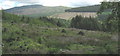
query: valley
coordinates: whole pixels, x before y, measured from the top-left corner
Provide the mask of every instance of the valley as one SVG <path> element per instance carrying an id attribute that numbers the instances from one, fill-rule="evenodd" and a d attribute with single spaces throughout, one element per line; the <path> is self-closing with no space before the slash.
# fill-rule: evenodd
<path id="1" fill-rule="evenodd" d="M 112 16 L 107 16 L 109 17 L 104 19 L 102 18 L 98 18 L 99 15 L 97 13 L 99 9 L 100 11 L 100 6 L 102 7 L 103 5 L 96 5 L 83 7 L 73 8 L 65 7 L 61 6 L 55 7 L 47 7 L 40 5 L 30 5 L 28 6 L 16 7 L 6 10 L 1 10 L 0 12 L 2 12 L 2 35 L 2 53 L 5 54 L 118 54 L 118 48 L 119 50 L 118 43 L 120 41 L 116 40 L 119 38 L 118 33 L 118 29 L 117 25 L 118 21 L 117 21 L 119 18 L 115 16 L 113 16 L 112 13 L 113 12 L 109 13 L 104 12 L 104 14 L 108 15 L 112 15 Z M 111 25 L 109 27 L 109 23 L 110 21 Z"/>

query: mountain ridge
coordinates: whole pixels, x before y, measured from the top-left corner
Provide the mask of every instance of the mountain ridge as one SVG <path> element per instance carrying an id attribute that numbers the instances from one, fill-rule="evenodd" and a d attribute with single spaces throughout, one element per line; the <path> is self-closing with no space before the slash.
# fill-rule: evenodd
<path id="1" fill-rule="evenodd" d="M 53 14 L 60 13 L 66 12 L 64 11 L 67 9 L 71 9 L 69 7 L 65 7 L 61 6 L 51 7 L 39 5 L 28 5 L 26 6 L 16 7 L 9 9 L 5 10 L 6 12 L 18 15 L 22 15 L 35 17 L 44 16 L 49 16 Z"/>
<path id="2" fill-rule="evenodd" d="M 99 11 L 100 7 L 100 5 L 90 5 L 90 6 L 78 7 L 65 10 L 67 12 L 95 12 Z"/>

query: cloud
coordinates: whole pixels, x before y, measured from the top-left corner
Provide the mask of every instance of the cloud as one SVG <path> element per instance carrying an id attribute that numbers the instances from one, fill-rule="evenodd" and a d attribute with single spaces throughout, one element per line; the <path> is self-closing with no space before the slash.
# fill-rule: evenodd
<path id="1" fill-rule="evenodd" d="M 24 3 L 20 3 L 15 6 L 20 6 L 29 5 L 31 4 Z"/>
<path id="2" fill-rule="evenodd" d="M 22 3 L 29 3 L 33 4 L 36 3 L 40 3 L 38 1 L 40 0 L 8 0 L 10 1 L 14 1 Z"/>
<path id="3" fill-rule="evenodd" d="M 64 6 L 73 7 L 77 7 L 89 5 L 100 4 L 101 1 L 104 1 L 102 0 L 40 0 L 38 1 L 40 5 L 41 4 L 47 6 Z"/>
<path id="4" fill-rule="evenodd" d="M 3 1 L 1 1 L 0 7 L 2 7 L 4 9 L 10 8 L 14 7 L 15 3 L 16 2 L 5 0 Z"/>
<path id="5" fill-rule="evenodd" d="M 7 9 L 12 8 L 16 6 L 30 5 L 28 4 L 30 3 L 24 3 L 20 2 L 22 3 L 15 1 L 7 0 L 1 1 L 3 0 L 0 0 L 0 11 L 2 7 L 2 9 Z"/>
<path id="6" fill-rule="evenodd" d="M 83 4 L 83 5 L 96 4 L 100 4 L 98 3 L 104 0 L 11 0 L 9 1 L 14 1 L 22 3 L 26 3 L 35 4 L 39 4 L 47 6 L 70 6 L 68 7 L 73 6 L 78 6 Z"/>
<path id="7" fill-rule="evenodd" d="M 16 6 L 20 6 L 34 4 L 38 4 L 46 6 L 61 6 L 74 7 L 86 6 L 89 5 L 100 4 L 101 1 L 104 1 L 102 0 L 2 0 L 2 4 L 0 4 L 1 7 L 2 5 L 2 8 L 6 9 L 11 8 Z M 1 3 L 1 0 L 0 1 Z"/>

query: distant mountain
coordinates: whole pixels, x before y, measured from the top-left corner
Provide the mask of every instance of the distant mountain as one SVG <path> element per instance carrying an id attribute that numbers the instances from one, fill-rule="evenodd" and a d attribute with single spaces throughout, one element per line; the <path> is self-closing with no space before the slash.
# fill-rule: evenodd
<path id="1" fill-rule="evenodd" d="M 100 7 L 100 5 L 94 5 L 90 6 L 87 6 L 74 8 L 68 9 L 64 11 L 68 12 L 95 12 L 99 11 Z"/>
<path id="2" fill-rule="evenodd" d="M 66 9 L 71 9 L 68 7 L 58 6 L 54 7 L 50 7 L 39 5 L 28 5 L 26 6 L 16 7 L 9 9 L 6 10 L 6 12 L 7 12 L 18 15 L 23 15 L 33 17 L 47 16 L 48 16 L 59 13 L 61 13 L 65 12 Z"/>

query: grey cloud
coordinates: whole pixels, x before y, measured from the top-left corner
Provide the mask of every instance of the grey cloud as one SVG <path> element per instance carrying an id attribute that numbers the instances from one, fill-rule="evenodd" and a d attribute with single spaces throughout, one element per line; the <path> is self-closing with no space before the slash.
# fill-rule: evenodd
<path id="1" fill-rule="evenodd" d="M 91 5 L 89 3 L 85 2 L 79 2 L 75 3 L 71 3 L 71 6 L 74 7 L 86 6 Z"/>

